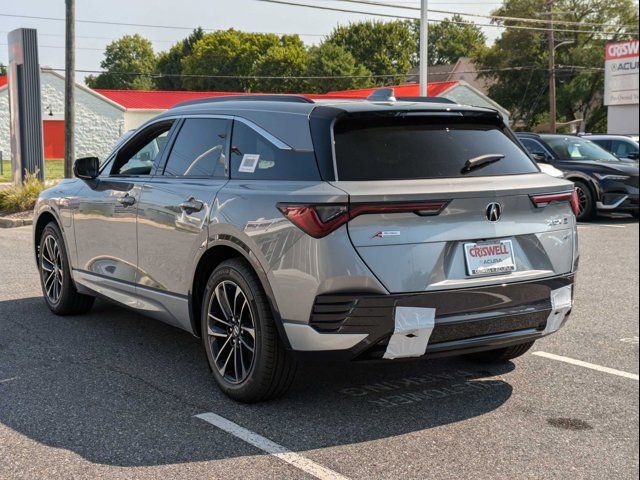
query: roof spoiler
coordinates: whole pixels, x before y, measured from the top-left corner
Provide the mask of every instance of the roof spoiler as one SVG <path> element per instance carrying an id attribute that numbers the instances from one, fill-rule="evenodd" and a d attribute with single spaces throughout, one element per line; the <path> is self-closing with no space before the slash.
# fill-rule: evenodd
<path id="1" fill-rule="evenodd" d="M 416 102 L 431 103 L 457 104 L 453 101 L 443 97 L 430 97 L 414 96 L 396 97 L 395 95 L 394 88 L 390 87 L 380 88 L 373 91 L 366 99 L 368 101 L 383 101 L 387 102 L 402 101 Z"/>
<path id="2" fill-rule="evenodd" d="M 397 97 L 397 101 L 421 102 L 426 103 L 434 103 L 453 104 L 457 103 L 445 97 L 418 97 L 408 96 L 406 97 Z"/>
<path id="3" fill-rule="evenodd" d="M 194 105 L 232 101 L 270 101 L 290 103 L 315 103 L 314 101 L 301 95 L 268 94 L 247 94 L 245 95 L 229 95 L 214 97 L 210 97 L 193 100 L 182 102 L 172 106 L 171 108 L 181 107 Z"/>

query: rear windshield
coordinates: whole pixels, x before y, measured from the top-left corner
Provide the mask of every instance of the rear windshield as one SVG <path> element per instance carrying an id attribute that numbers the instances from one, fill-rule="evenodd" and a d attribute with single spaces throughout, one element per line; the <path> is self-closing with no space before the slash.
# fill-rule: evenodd
<path id="1" fill-rule="evenodd" d="M 539 172 L 538 168 L 523 150 L 516 144 L 497 126 L 463 118 L 421 117 L 394 117 L 390 118 L 349 118 L 337 122 L 334 128 L 335 144 L 335 154 L 339 180 L 352 181 L 419 179 L 522 174 Z M 494 161 L 481 162 L 471 169 L 466 168 L 468 160 L 490 155 Z"/>

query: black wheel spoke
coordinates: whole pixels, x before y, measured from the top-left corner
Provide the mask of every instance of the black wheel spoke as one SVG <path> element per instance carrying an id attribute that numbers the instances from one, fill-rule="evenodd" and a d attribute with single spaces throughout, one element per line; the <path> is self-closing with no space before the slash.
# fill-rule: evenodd
<path id="1" fill-rule="evenodd" d="M 222 280 L 213 290 L 209 303 L 208 312 L 207 332 L 216 369 L 225 380 L 231 383 L 236 384 L 243 382 L 249 375 L 254 362 L 256 340 L 255 324 L 252 311 L 246 294 L 238 284 L 230 280 Z"/>

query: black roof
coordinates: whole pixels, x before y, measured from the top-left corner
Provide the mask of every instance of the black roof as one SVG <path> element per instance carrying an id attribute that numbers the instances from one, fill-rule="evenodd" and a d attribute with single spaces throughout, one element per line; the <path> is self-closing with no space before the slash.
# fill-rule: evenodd
<path id="1" fill-rule="evenodd" d="M 316 115 L 337 117 L 344 114 L 410 112 L 476 112 L 499 116 L 499 112 L 493 109 L 467 106 L 450 103 L 423 101 L 379 101 L 332 99 L 328 98 L 314 101 L 300 95 L 236 95 L 225 97 L 217 97 L 181 103 L 162 113 L 157 118 L 194 115 L 213 115 L 238 116 L 251 121 L 296 150 L 314 150 L 309 127 L 309 116 Z"/>

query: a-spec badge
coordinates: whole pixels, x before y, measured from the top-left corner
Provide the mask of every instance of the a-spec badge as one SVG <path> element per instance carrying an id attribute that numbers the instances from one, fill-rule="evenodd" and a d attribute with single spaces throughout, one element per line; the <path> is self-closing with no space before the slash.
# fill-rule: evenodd
<path id="1" fill-rule="evenodd" d="M 372 239 L 379 238 L 383 238 L 387 237 L 400 236 L 402 232 L 398 231 L 380 231 L 376 233 L 371 237 Z"/>

